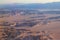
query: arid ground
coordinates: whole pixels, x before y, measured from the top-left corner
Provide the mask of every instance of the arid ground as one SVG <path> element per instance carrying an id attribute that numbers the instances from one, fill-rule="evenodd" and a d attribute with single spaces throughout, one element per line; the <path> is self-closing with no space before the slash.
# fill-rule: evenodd
<path id="1" fill-rule="evenodd" d="M 52 36 L 53 36 L 53 40 L 60 40 L 60 14 L 59 13 L 60 13 L 60 10 L 58 14 L 56 11 L 53 11 L 53 12 L 52 11 L 39 11 L 39 10 L 36 11 L 36 10 L 27 10 L 27 11 L 26 10 L 18 10 L 18 11 L 14 11 L 14 13 L 13 12 L 9 12 L 10 10 L 6 12 L 6 10 L 4 11 L 3 9 L 2 12 L 0 11 L 0 27 L 5 26 L 5 27 L 14 27 L 15 29 L 20 31 L 20 29 L 26 29 L 26 30 L 30 30 L 30 32 L 34 33 L 34 32 L 40 32 L 41 31 L 47 32 L 47 35 L 48 33 L 51 33 Z M 25 35 L 26 37 L 27 33 L 24 34 L 21 34 L 23 36 Z M 1 14 L 2 12 L 6 12 L 6 14 Z M 34 35 L 38 35 L 38 33 Z M 20 40 L 20 39 L 17 39 L 17 40 Z M 33 35 L 32 33 L 31 35 Z M 19 38 L 19 36 L 17 36 Z M 25 40 L 27 40 L 26 38 Z M 20 34 L 17 34 L 20 35 Z M 38 40 L 38 39 L 35 39 Z M 30 34 L 29 34 L 30 35 Z M 24 40 L 24 39 L 23 39 Z M 31 39 L 30 39 L 31 40 Z M 43 39 L 42 40 L 43 40 Z M 51 40 L 51 39 L 50 40 Z"/>

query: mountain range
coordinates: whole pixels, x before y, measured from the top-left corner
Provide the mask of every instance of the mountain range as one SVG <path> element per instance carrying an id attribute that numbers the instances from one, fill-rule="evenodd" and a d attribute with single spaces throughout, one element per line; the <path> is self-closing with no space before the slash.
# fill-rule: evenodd
<path id="1" fill-rule="evenodd" d="M 60 9 L 60 2 L 55 2 L 51 3 L 44 3 L 46 4 L 40 3 L 36 3 L 24 4 L 14 3 L 16 4 L 0 4 L 0 8 L 4 8 L 13 9 Z"/>

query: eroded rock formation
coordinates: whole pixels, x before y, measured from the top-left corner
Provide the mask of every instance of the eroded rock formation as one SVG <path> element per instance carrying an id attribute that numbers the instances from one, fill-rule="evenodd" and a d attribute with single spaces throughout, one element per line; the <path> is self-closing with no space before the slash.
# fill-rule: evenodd
<path id="1" fill-rule="evenodd" d="M 33 31 L 25 29 L 20 29 L 18 32 L 18 29 L 13 28 L 15 27 L 2 27 L 1 25 L 0 30 L 0 40 L 54 40 L 54 38 L 52 34 L 53 33 L 51 33 L 47 31 Z"/>

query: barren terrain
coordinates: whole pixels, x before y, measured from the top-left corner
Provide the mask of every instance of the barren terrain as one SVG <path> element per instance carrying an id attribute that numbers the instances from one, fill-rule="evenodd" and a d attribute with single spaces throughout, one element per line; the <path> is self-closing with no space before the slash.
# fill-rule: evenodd
<path id="1" fill-rule="evenodd" d="M 40 13 L 35 12 L 31 11 L 25 13 L 25 15 L 23 11 L 18 13 L 16 12 L 17 13 L 13 15 L 9 14 L 8 15 L 6 14 L 2 15 L 4 14 L 0 15 L 0 26 L 13 27 L 17 30 L 24 29 L 26 29 L 34 32 L 34 31 L 38 32 L 39 31 L 48 31 L 48 33 L 53 33 L 54 40 L 60 40 L 60 14 L 49 14 L 51 12 L 47 12 L 49 13 L 47 14 L 46 15 L 43 11 L 42 14 Z M 25 35 L 24 33 L 23 37 Z M 31 12 L 31 13 L 30 14 L 30 12 Z M 26 13 L 27 13 L 27 14 L 26 15 Z M 22 35 L 22 34 L 21 33 L 21 35 Z"/>

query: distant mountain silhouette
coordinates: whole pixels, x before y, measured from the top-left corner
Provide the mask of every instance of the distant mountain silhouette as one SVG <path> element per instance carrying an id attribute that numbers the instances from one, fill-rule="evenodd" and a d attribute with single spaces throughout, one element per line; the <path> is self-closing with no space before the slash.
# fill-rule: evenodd
<path id="1" fill-rule="evenodd" d="M 0 8 L 4 8 L 13 9 L 21 9 L 19 8 L 24 9 L 60 9 L 60 2 L 55 2 L 51 3 L 44 3 L 46 4 L 37 3 L 25 4 L 17 4 L 19 3 L 14 4 L 10 4 L 0 5 Z"/>

